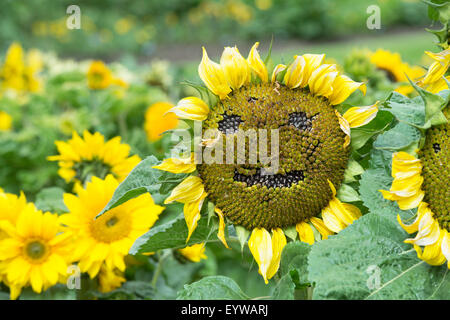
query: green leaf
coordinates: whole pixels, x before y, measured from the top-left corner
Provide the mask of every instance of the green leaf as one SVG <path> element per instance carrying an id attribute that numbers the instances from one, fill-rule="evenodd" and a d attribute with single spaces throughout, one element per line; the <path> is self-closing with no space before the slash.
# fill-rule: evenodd
<path id="1" fill-rule="evenodd" d="M 423 128 L 425 124 L 425 106 L 423 101 L 420 96 L 411 99 L 396 92 L 393 92 L 386 101 L 385 103 L 380 106 L 380 110 L 385 110 L 391 112 L 395 116 L 398 121 L 406 123 L 419 128 Z"/>
<path id="2" fill-rule="evenodd" d="M 359 176 L 360 175 L 364 172 L 364 168 L 356 161 L 352 158 L 351 158 L 348 163 L 347 168 L 344 173 L 344 182 L 347 183 L 356 181 L 355 176 Z"/>
<path id="3" fill-rule="evenodd" d="M 417 143 L 421 138 L 421 133 L 418 129 L 403 122 L 399 122 L 395 127 L 378 136 L 376 140 L 373 144 L 374 148 L 395 151 L 401 150 L 406 148 L 413 144 Z"/>
<path id="4" fill-rule="evenodd" d="M 361 176 L 359 192 L 364 205 L 368 208 L 372 214 L 379 214 L 387 217 L 395 222 L 397 214 L 399 211 L 398 207 L 395 202 L 384 199 L 380 191 L 378 190 L 389 190 L 392 183 L 392 177 L 387 174 L 385 170 L 381 168 L 369 169 Z"/>
<path id="5" fill-rule="evenodd" d="M 274 290 L 272 297 L 275 300 L 294 300 L 295 289 L 295 285 L 291 278 L 290 274 L 285 274 L 287 275 L 282 276 L 280 280 Z"/>
<path id="6" fill-rule="evenodd" d="M 346 202 L 350 202 L 361 201 L 361 200 L 357 191 L 350 186 L 346 184 L 342 184 L 338 190 L 337 192 L 337 196 L 341 201 Z"/>
<path id="7" fill-rule="evenodd" d="M 97 216 L 97 218 L 109 210 L 122 204 L 131 199 L 139 196 L 147 192 L 148 192 L 153 196 L 158 193 L 161 185 L 159 180 L 163 173 L 163 171 L 151 168 L 160 163 L 156 157 L 150 156 L 138 164 L 118 187 L 115 191 L 111 199 L 103 210 Z M 158 203 L 158 198 L 153 200 Z"/>
<path id="8" fill-rule="evenodd" d="M 311 249 L 311 246 L 303 242 L 298 241 L 294 241 L 289 243 L 284 247 L 281 258 L 280 267 L 279 273 L 283 276 L 289 274 L 296 285 L 297 286 L 302 286 L 309 283 L 307 267 L 308 263 L 308 255 Z"/>
<path id="9" fill-rule="evenodd" d="M 158 250 L 173 248 L 171 249 L 183 248 L 186 246 L 202 242 L 207 241 L 210 234 L 210 228 L 208 225 L 206 217 L 202 217 L 199 221 L 197 227 L 193 233 L 188 243 L 186 241 L 188 234 L 188 229 L 182 213 L 177 218 L 171 221 L 153 228 L 137 239 L 131 248 L 129 253 L 133 255 L 139 253 L 154 252 Z"/>
<path id="10" fill-rule="evenodd" d="M 48 211 L 54 213 L 64 213 L 68 212 L 68 208 L 65 205 L 63 199 L 64 190 L 60 188 L 56 187 L 52 187 L 50 188 L 46 188 L 42 190 L 37 194 L 35 204 L 38 209 L 44 211 Z"/>
<path id="11" fill-rule="evenodd" d="M 449 99 L 445 99 L 441 96 L 427 91 L 421 88 L 414 83 L 410 80 L 409 80 L 411 84 L 419 94 L 422 98 L 425 105 L 425 123 L 424 128 L 429 128 L 429 127 L 447 123 L 447 119 L 441 110 L 446 107 Z"/>
<path id="12" fill-rule="evenodd" d="M 244 294 L 236 282 L 230 278 L 222 276 L 209 276 L 191 284 L 185 285 L 183 289 L 178 292 L 177 299 L 178 300 L 246 300 L 250 298 Z"/>
<path id="13" fill-rule="evenodd" d="M 371 138 L 377 134 L 382 132 L 389 126 L 393 119 L 393 115 L 389 112 L 380 110 L 375 118 L 368 124 L 361 127 L 351 129 L 351 146 L 353 150 L 357 150 L 363 147 L 367 142 Z"/>
<path id="14" fill-rule="evenodd" d="M 358 220 L 335 236 L 330 236 L 327 241 L 322 241 L 314 245 L 309 256 L 308 272 L 311 281 L 315 283 L 313 299 L 421 299 L 450 298 L 450 292 L 441 288 L 448 288 L 450 279 L 448 270 L 446 265 L 438 267 L 429 265 L 418 259 L 412 246 L 403 242 L 408 236 L 395 221 L 379 215 L 369 213 Z"/>
<path id="15" fill-rule="evenodd" d="M 126 299 L 133 300 L 145 300 L 152 299 L 154 295 L 155 291 L 153 286 L 149 282 L 139 281 L 127 281 L 119 288 L 109 292 L 103 293 L 96 291 L 91 292 L 93 296 L 101 300 L 122 300 Z"/>
<path id="16" fill-rule="evenodd" d="M 245 245 L 250 235 L 250 231 L 243 227 L 239 225 L 234 225 L 235 231 L 236 229 L 236 234 L 240 243 L 241 249 L 242 252 L 243 250 Z"/>

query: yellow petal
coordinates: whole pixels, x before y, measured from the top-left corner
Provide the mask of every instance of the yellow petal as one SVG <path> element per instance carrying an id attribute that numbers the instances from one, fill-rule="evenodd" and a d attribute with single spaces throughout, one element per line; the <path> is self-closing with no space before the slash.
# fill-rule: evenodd
<path id="1" fill-rule="evenodd" d="M 311 217 L 313 218 L 310 218 L 310 221 L 316 229 L 317 230 L 318 230 L 322 237 L 322 240 L 324 240 L 328 238 L 328 236 L 333 234 L 333 232 L 327 228 L 323 221 L 319 218 L 315 217 Z"/>
<path id="2" fill-rule="evenodd" d="M 308 81 L 309 88 L 311 93 L 315 95 L 328 97 L 332 94 L 333 90 L 332 84 L 338 74 L 336 65 L 325 64 L 320 66 L 312 72 L 310 77 Z"/>
<path id="3" fill-rule="evenodd" d="M 271 80 L 271 82 L 275 82 L 276 80 L 276 78 L 278 74 L 286 69 L 286 65 L 282 64 L 277 64 L 279 65 L 276 65 L 272 73 Z"/>
<path id="4" fill-rule="evenodd" d="M 312 228 L 308 223 L 304 222 L 301 222 L 296 224 L 296 229 L 299 235 L 300 240 L 311 245 L 314 243 L 314 234 Z"/>
<path id="5" fill-rule="evenodd" d="M 262 228 L 254 228 L 248 242 L 248 246 L 255 260 L 258 264 L 260 273 L 263 277 L 266 284 L 268 283 L 267 273 L 272 259 L 273 253 L 272 246 L 272 242 L 270 234 L 266 229 Z"/>
<path id="6" fill-rule="evenodd" d="M 449 233 L 445 230 L 445 231 L 442 242 L 441 247 L 443 255 L 444 255 L 448 262 L 448 267 L 450 270 L 450 237 Z"/>
<path id="7" fill-rule="evenodd" d="M 347 76 L 343 75 L 338 75 L 335 79 L 332 85 L 333 87 L 333 91 L 329 98 L 331 104 L 336 105 L 341 103 L 345 101 L 353 92 L 359 88 L 363 92 L 364 96 L 366 92 L 366 85 L 361 82 L 356 82 Z"/>
<path id="8" fill-rule="evenodd" d="M 378 100 L 376 103 L 370 106 L 360 107 L 353 107 L 346 111 L 343 116 L 349 124 L 350 128 L 354 128 L 366 125 L 376 117 L 378 110 Z"/>
<path id="9" fill-rule="evenodd" d="M 277 228 L 272 230 L 272 258 L 267 274 L 267 278 L 270 279 L 276 274 L 278 270 L 280 265 L 281 255 L 283 249 L 286 244 L 287 243 L 286 238 L 281 228 Z"/>
<path id="10" fill-rule="evenodd" d="M 351 135 L 350 126 L 347 120 L 336 110 L 335 109 L 335 114 L 337 115 L 341 129 L 346 135 L 343 147 L 346 148 L 349 146 L 350 142 Z"/>
<path id="11" fill-rule="evenodd" d="M 204 47 L 203 48 L 203 57 L 201 63 L 199 64 L 198 71 L 200 77 L 210 91 L 217 95 L 220 99 L 224 99 L 231 91 L 231 90 L 225 78 L 225 74 L 220 65 L 210 60 Z"/>
<path id="12" fill-rule="evenodd" d="M 186 244 L 188 242 L 192 234 L 195 230 L 197 226 L 199 220 L 201 216 L 200 212 L 205 198 L 206 197 L 206 193 L 204 193 L 199 199 L 192 202 L 185 203 L 184 206 L 183 210 L 186 224 L 188 228 L 188 235 L 186 240 Z"/>
<path id="13" fill-rule="evenodd" d="M 290 88 L 296 88 L 304 84 L 307 80 L 307 78 L 305 82 L 304 74 L 304 70 L 306 63 L 306 62 L 303 56 L 295 56 L 294 58 L 294 62 L 288 67 L 286 73 L 284 77 L 284 84 Z"/>
<path id="14" fill-rule="evenodd" d="M 219 228 L 217 236 L 219 236 L 218 237 L 224 245 L 225 247 L 229 249 L 229 247 L 226 241 L 225 234 L 225 224 L 224 217 L 222 211 L 218 208 L 216 206 L 215 211 L 219 218 Z"/>
<path id="15" fill-rule="evenodd" d="M 309 79 L 311 76 L 312 72 L 316 70 L 323 62 L 325 58 L 325 54 L 304 54 L 303 57 L 304 58 L 306 63 L 303 71 L 304 77 L 303 75 L 304 81 L 300 86 L 301 87 L 305 87 L 308 83 Z"/>
<path id="16" fill-rule="evenodd" d="M 446 231 L 442 230 L 440 230 L 440 232 L 438 240 L 433 244 L 425 246 L 424 250 L 418 252 L 418 257 L 423 260 L 432 265 L 442 265 L 445 261 L 446 259 L 441 250 L 442 244 Z"/>
<path id="17" fill-rule="evenodd" d="M 258 45 L 259 47 L 259 42 L 256 42 L 251 49 L 249 55 L 247 59 L 249 65 L 252 71 L 255 72 L 262 82 L 268 82 L 268 74 L 267 69 L 257 50 Z"/>
<path id="18" fill-rule="evenodd" d="M 177 174 L 180 173 L 191 173 L 196 170 L 196 165 L 194 162 L 194 153 L 191 153 L 191 157 L 187 159 L 169 158 L 164 160 L 160 165 L 155 166 L 151 167 L 153 168 Z"/>
<path id="19" fill-rule="evenodd" d="M 195 201 L 199 199 L 204 193 L 204 187 L 202 181 L 199 177 L 195 176 L 190 176 L 185 179 L 177 186 L 172 190 L 171 194 L 164 202 L 164 204 L 168 204 L 174 201 L 177 201 L 181 203 L 186 203 Z"/>
<path id="20" fill-rule="evenodd" d="M 224 72 L 227 82 L 229 86 L 234 89 L 238 89 L 246 83 L 249 78 L 250 69 L 248 64 L 246 60 L 241 55 L 236 47 L 225 47 L 221 57 L 220 64 Z"/>
<path id="21" fill-rule="evenodd" d="M 178 250 L 184 257 L 193 262 L 200 262 L 201 259 L 207 259 L 207 257 L 204 252 L 205 252 L 205 243 L 200 243 L 181 249 Z"/>
<path id="22" fill-rule="evenodd" d="M 169 110 L 168 112 L 172 112 L 176 114 L 180 119 L 184 119 L 197 120 L 201 121 L 206 119 L 209 113 L 209 107 L 204 101 L 199 98 L 195 97 L 187 97 L 180 100 L 177 105 Z"/>

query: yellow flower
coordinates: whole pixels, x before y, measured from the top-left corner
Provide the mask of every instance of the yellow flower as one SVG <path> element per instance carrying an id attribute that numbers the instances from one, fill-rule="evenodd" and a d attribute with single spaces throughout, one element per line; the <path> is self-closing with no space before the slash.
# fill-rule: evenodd
<path id="1" fill-rule="evenodd" d="M 204 252 L 205 252 L 205 244 L 203 243 L 199 243 L 191 246 L 186 247 L 178 250 L 184 257 L 193 262 L 200 262 L 201 259 L 207 259 L 207 257 Z"/>
<path id="2" fill-rule="evenodd" d="M 18 216 L 15 225 L 9 221 L 3 220 L 0 224 L 3 231 L 7 233 L 8 237 L 0 242 L 0 260 L 2 263 L 2 271 L 10 288 L 11 294 L 11 299 L 16 299 L 20 294 L 22 288 L 31 285 L 33 291 L 40 293 L 45 290 L 66 278 L 68 265 L 71 261 L 71 253 L 73 245 L 71 234 L 67 232 L 61 233 L 63 230 L 58 216 L 50 213 L 43 213 L 37 210 L 32 206 L 26 206 Z"/>
<path id="3" fill-rule="evenodd" d="M 103 264 L 100 270 L 100 272 L 98 276 L 99 286 L 99 291 L 103 293 L 106 293 L 114 290 L 120 287 L 126 280 L 123 275 L 123 272 L 122 272 L 117 269 L 112 269 L 108 268 L 105 264 Z"/>
<path id="4" fill-rule="evenodd" d="M 128 85 L 120 79 L 113 77 L 112 73 L 105 64 L 101 61 L 93 61 L 89 67 L 87 74 L 88 87 L 95 90 L 107 88 L 112 85 L 118 85 L 122 87 L 126 87 Z"/>
<path id="5" fill-rule="evenodd" d="M 206 119 L 209 112 L 209 106 L 199 98 L 195 97 L 188 97 L 180 100 L 176 106 L 170 109 L 166 112 L 172 112 L 176 114 L 180 119 L 184 119 L 197 120 L 201 121 Z"/>
<path id="6" fill-rule="evenodd" d="M 64 202 L 70 212 L 61 216 L 61 220 L 75 235 L 77 244 L 73 251 L 73 258 L 79 261 L 80 271 L 88 273 L 91 278 L 95 277 L 99 272 L 102 265 L 111 270 L 117 269 L 123 272 L 125 268 L 124 259 L 135 240 L 150 229 L 156 221 L 164 208 L 154 204 L 151 194 L 144 194 L 112 209 L 96 219 L 95 218 L 102 210 L 110 200 L 119 183 L 112 175 L 108 175 L 105 180 L 94 177 L 86 184 L 86 188 L 77 188 L 77 195 L 69 194 L 64 194 Z"/>
<path id="7" fill-rule="evenodd" d="M 203 121 L 203 130 L 216 129 L 217 135 L 211 139 L 204 139 L 201 145 L 205 148 L 214 148 L 217 142 L 231 137 L 242 128 L 272 129 L 282 127 L 286 131 L 280 139 L 280 150 L 295 150 L 282 153 L 281 170 L 271 175 L 263 175 L 260 167 L 249 164 L 212 164 L 204 163 L 194 164 L 193 160 L 168 158 L 154 168 L 174 173 L 192 173 L 171 191 L 164 204 L 176 201 L 184 204 L 184 215 L 188 230 L 188 242 L 202 216 L 201 209 L 206 199 L 214 204 L 219 223 L 217 238 L 228 248 L 225 231 L 226 224 L 230 222 L 248 229 L 252 233 L 248 244 L 266 284 L 278 271 L 282 250 L 287 241 L 283 229 L 294 226 L 297 230 L 301 241 L 313 244 L 316 240 L 327 239 L 329 235 L 339 232 L 362 215 L 357 207 L 340 201 L 336 196 L 336 187 L 340 186 L 348 161 L 351 128 L 365 125 L 377 115 L 378 105 L 349 109 L 342 117 L 333 106 L 342 103 L 358 88 L 365 94 L 366 86 L 340 74 L 336 65 L 323 64 L 325 54 L 298 54 L 290 65 L 277 64 L 269 81 L 267 69 L 257 50 L 259 43 L 254 43 L 245 64 L 237 48 L 225 48 L 220 65 L 210 61 L 204 49 L 198 73 L 208 89 L 219 97 L 217 105 L 211 106 L 199 99 L 190 97 L 182 100 L 172 111 L 182 118 Z M 332 146 L 332 155 L 325 155 L 319 160 L 314 149 L 318 144 Z M 309 175 L 315 184 L 307 189 L 304 172 L 311 169 Z M 304 133 L 319 131 L 327 128 L 323 134 L 312 138 Z M 324 159 L 333 160 L 317 167 L 314 163 L 320 163 Z M 285 70 L 285 74 L 279 82 L 276 76 Z M 252 78 L 252 74 L 256 75 L 259 79 Z"/>
<path id="8" fill-rule="evenodd" d="M 3 111 L 0 111 L 0 131 L 7 131 L 11 130 L 12 126 L 12 117 L 7 113 Z"/>
<path id="9" fill-rule="evenodd" d="M 172 104 L 165 102 L 158 102 L 151 105 L 147 110 L 145 116 L 145 123 L 144 127 L 149 141 L 154 142 L 160 140 L 163 133 L 169 130 L 176 128 L 178 124 L 178 120 L 175 114 L 169 113 L 173 106 Z"/>
<path id="10" fill-rule="evenodd" d="M 68 183 L 74 181 L 86 182 L 92 176 L 103 178 L 108 174 L 112 174 L 121 182 L 141 160 L 139 156 L 136 155 L 129 157 L 130 147 L 126 144 L 121 144 L 121 137 L 116 137 L 106 142 L 104 140 L 104 136 L 97 132 L 94 135 L 85 130 L 82 138 L 74 131 L 72 138 L 66 142 L 62 141 L 56 141 L 55 143 L 60 154 L 55 156 L 49 156 L 47 160 L 54 161 L 58 161 L 60 168 L 58 172 L 61 177 Z"/>
<path id="11" fill-rule="evenodd" d="M 402 94 L 407 95 L 413 92 L 414 88 L 408 83 L 408 78 L 413 81 L 417 80 L 424 75 L 424 71 L 421 67 L 417 66 L 412 66 L 402 61 L 401 57 L 399 53 L 393 53 L 389 51 L 381 49 L 379 49 L 374 53 L 370 53 L 370 59 L 373 64 L 379 69 L 385 72 L 390 81 L 396 83 L 406 83 L 405 85 L 401 85 L 397 87 L 396 91 Z"/>
<path id="12" fill-rule="evenodd" d="M 36 75 L 42 68 L 42 59 L 39 51 L 35 50 L 30 50 L 26 56 L 26 60 L 22 47 L 17 43 L 12 43 L 8 50 L 4 64 L 0 69 L 0 78 L 2 78 L 2 87 L 5 89 L 13 89 L 19 92 L 25 92 L 23 91 L 34 92 L 39 91 L 41 84 Z"/>
<path id="13" fill-rule="evenodd" d="M 34 204 L 27 202 L 25 195 L 21 192 L 20 196 L 14 195 L 15 194 L 5 193 L 0 187 L 0 221 L 7 221 L 14 225 L 16 224 L 17 218 L 22 211 L 27 207 L 31 207 L 30 210 L 35 209 Z M 1 225 L 0 227 L 0 240 L 4 239 L 4 238 L 8 237 L 7 233 L 2 231 Z"/>

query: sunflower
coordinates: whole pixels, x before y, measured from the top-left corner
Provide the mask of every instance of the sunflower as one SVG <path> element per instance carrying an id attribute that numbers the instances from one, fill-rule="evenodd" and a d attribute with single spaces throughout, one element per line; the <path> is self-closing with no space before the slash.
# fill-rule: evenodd
<path id="1" fill-rule="evenodd" d="M 19 214 L 21 212 L 27 207 L 31 207 L 30 210 L 34 210 L 34 204 L 28 203 L 24 194 L 22 192 L 19 196 L 9 193 L 5 193 L 0 187 L 0 221 L 7 221 L 14 225 L 16 224 L 16 221 Z M 4 238 L 8 237 L 7 233 L 2 231 L 2 229 L 0 226 L 0 240 L 4 239 Z"/>
<path id="2" fill-rule="evenodd" d="M 12 126 L 12 117 L 7 113 L 3 111 L 0 111 L 0 131 L 7 131 L 11 130 Z"/>
<path id="3" fill-rule="evenodd" d="M 151 105 L 147 110 L 145 114 L 145 123 L 144 128 L 146 132 L 148 140 L 152 142 L 158 141 L 161 137 L 161 134 L 176 127 L 178 124 L 178 118 L 172 113 L 166 113 L 174 106 L 167 102 L 158 102 Z"/>
<path id="4" fill-rule="evenodd" d="M 385 72 L 390 81 L 394 83 L 408 83 L 408 77 L 413 81 L 419 78 L 424 75 L 425 71 L 421 67 L 417 66 L 411 66 L 407 63 L 403 62 L 399 53 L 393 53 L 389 51 L 381 49 L 379 49 L 374 53 L 370 54 L 370 59 L 373 64 L 379 69 Z M 400 93 L 404 95 L 408 95 L 414 91 L 414 88 L 408 84 L 402 85 L 400 84 L 395 91 Z"/>
<path id="5" fill-rule="evenodd" d="M 114 78 L 110 69 L 101 61 L 93 61 L 89 67 L 87 75 L 88 84 L 89 88 L 96 90 L 105 89 L 113 85 L 118 85 L 122 87 L 127 87 L 126 83 L 120 79 Z"/>
<path id="6" fill-rule="evenodd" d="M 205 254 L 205 243 L 200 243 L 189 246 L 181 249 L 178 249 L 178 252 L 184 257 L 192 262 L 199 262 L 203 259 L 207 259 L 207 257 Z"/>
<path id="7" fill-rule="evenodd" d="M 99 287 L 98 287 L 100 292 L 104 293 L 112 291 L 115 289 L 120 287 L 126 280 L 124 277 L 123 272 L 120 271 L 116 268 L 113 269 L 107 268 L 105 264 L 103 264 L 100 270 L 99 277 L 98 276 L 99 283 Z"/>
<path id="8" fill-rule="evenodd" d="M 191 173 L 188 177 L 175 187 L 164 203 L 179 202 L 184 204 L 184 215 L 188 230 L 187 242 L 201 217 L 200 212 L 206 198 L 215 204 L 215 212 L 219 220 L 218 238 L 228 247 L 225 235 L 225 225 L 229 222 L 252 233 L 248 242 L 250 250 L 259 266 L 259 271 L 266 283 L 278 270 L 282 250 L 287 241 L 285 235 L 286 230 L 296 228 L 301 241 L 312 243 L 317 239 L 326 239 L 329 235 L 339 232 L 361 216 L 360 210 L 354 205 L 341 202 L 336 196 L 336 191 L 342 184 L 350 153 L 350 129 L 367 124 L 376 116 L 378 109 L 377 105 L 350 108 L 342 115 L 333 107 L 345 101 L 348 96 L 358 89 L 365 93 L 366 84 L 357 82 L 339 72 L 336 65 L 323 63 L 325 55 L 309 54 L 295 56 L 291 65 L 276 65 L 270 77 L 266 65 L 260 57 L 256 42 L 246 60 L 235 47 L 225 47 L 219 64 L 210 60 L 204 47 L 202 60 L 198 68 L 200 77 L 210 92 L 217 96 L 217 103 L 211 106 L 200 98 L 186 97 L 170 110 L 183 119 L 202 121 L 203 131 L 215 130 L 217 137 L 202 140 L 203 149 L 212 148 L 218 154 L 221 150 L 214 147 L 217 141 L 233 140 L 240 130 L 254 129 L 279 129 L 279 171 L 264 175 L 262 163 L 252 164 L 246 159 L 244 164 L 194 163 L 188 159 L 168 158 L 154 168 L 175 173 Z"/>
<path id="9" fill-rule="evenodd" d="M 62 233 L 63 230 L 58 215 L 39 211 L 34 206 L 26 205 L 17 215 L 17 219 L 15 225 L 8 220 L 4 220 L 0 221 L 0 226 L 3 232 L 7 233 L 7 237 L 0 241 L 0 255 L 1 269 L 7 283 L 10 288 L 11 299 L 16 299 L 20 294 L 22 288 L 31 285 L 33 291 L 40 293 L 59 282 L 64 281 L 67 275 L 67 271 L 68 265 L 72 262 L 70 258 L 73 244 L 71 233 L 66 232 Z"/>
<path id="10" fill-rule="evenodd" d="M 151 194 L 144 194 L 110 210 L 99 218 L 95 219 L 110 200 L 120 182 L 109 174 L 104 180 L 94 177 L 87 183 L 86 188 L 76 186 L 77 195 L 69 194 L 64 194 L 64 202 L 70 213 L 61 216 L 61 220 L 74 233 L 77 245 L 73 252 L 74 260 L 79 261 L 80 271 L 87 272 L 92 279 L 98 274 L 103 264 L 109 271 L 117 269 L 122 272 L 126 269 L 124 259 L 135 240 L 147 231 L 153 225 L 164 208 L 154 204 Z"/>
<path id="11" fill-rule="evenodd" d="M 129 145 L 121 143 L 121 137 L 116 137 L 106 142 L 103 135 L 98 132 L 92 134 L 85 130 L 82 138 L 74 131 L 72 135 L 72 139 L 66 142 L 62 141 L 56 141 L 55 144 L 60 154 L 46 158 L 51 161 L 59 161 L 60 168 L 58 173 L 67 183 L 74 182 L 84 182 L 90 179 L 90 177 L 95 176 L 103 179 L 108 174 L 112 174 L 121 182 L 129 173 L 141 160 L 138 155 L 129 156 L 130 149 Z"/>
<path id="12" fill-rule="evenodd" d="M 450 209 L 448 202 L 450 190 L 448 182 L 450 178 L 450 126 L 449 122 L 450 116 L 450 106 L 445 105 L 439 117 L 433 117 L 437 122 L 425 131 L 425 141 L 417 153 L 413 155 L 403 151 L 393 153 L 392 160 L 392 174 L 393 180 L 390 190 L 380 190 L 384 198 L 396 202 L 401 210 L 417 209 L 415 220 L 410 224 L 404 224 L 399 214 L 397 218 L 403 229 L 409 233 L 416 233 L 416 237 L 404 241 L 413 244 L 419 258 L 432 265 L 441 265 L 447 260 L 450 269 Z M 441 80 L 449 67 L 450 61 L 449 49 L 437 54 L 432 54 L 437 60 L 430 67 L 425 77 L 420 82 L 421 86 L 436 88 L 432 85 Z"/>
<path id="13" fill-rule="evenodd" d="M 38 50 L 30 50 L 26 56 L 21 46 L 17 43 L 12 43 L 8 50 L 4 64 L 0 69 L 0 78 L 2 81 L 2 87 L 5 89 L 13 89 L 17 91 L 24 91 L 35 92 L 39 91 L 41 84 L 36 74 L 42 69 L 42 59 Z"/>

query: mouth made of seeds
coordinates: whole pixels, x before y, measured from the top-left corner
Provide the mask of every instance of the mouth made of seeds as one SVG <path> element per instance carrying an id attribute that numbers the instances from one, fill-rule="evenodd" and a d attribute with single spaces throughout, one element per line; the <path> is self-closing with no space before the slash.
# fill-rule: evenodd
<path id="1" fill-rule="evenodd" d="M 237 169 L 235 169 L 234 176 L 234 181 L 239 182 L 243 182 L 247 184 L 247 186 L 259 185 L 264 186 L 268 188 L 288 188 L 297 183 L 304 180 L 304 172 L 301 170 L 297 170 L 289 172 L 285 174 L 263 174 L 262 169 L 261 168 L 257 168 L 255 173 L 247 175 L 245 174 L 239 173 Z"/>

